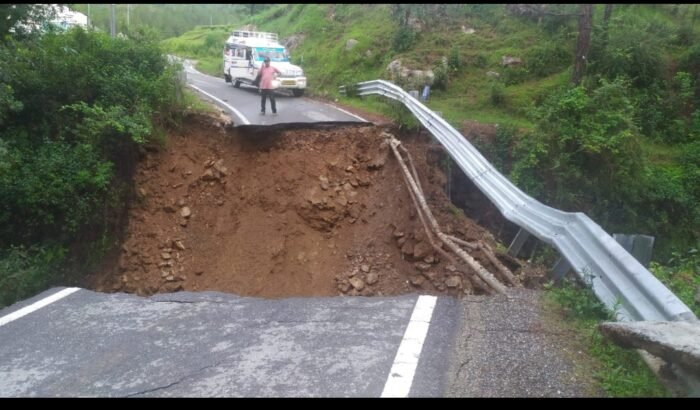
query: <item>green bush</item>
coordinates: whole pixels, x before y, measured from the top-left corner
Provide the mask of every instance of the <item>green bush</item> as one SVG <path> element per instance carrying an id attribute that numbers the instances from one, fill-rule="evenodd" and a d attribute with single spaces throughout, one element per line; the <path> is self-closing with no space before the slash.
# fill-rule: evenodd
<path id="1" fill-rule="evenodd" d="M 458 72 L 461 68 L 461 63 L 459 49 L 457 46 L 453 46 L 450 51 L 450 53 L 448 59 L 448 68 L 453 72 Z"/>
<path id="2" fill-rule="evenodd" d="M 503 84 L 499 81 L 494 80 L 491 85 L 490 92 L 490 100 L 492 104 L 497 107 L 502 106 L 505 102 L 505 88 Z"/>
<path id="3" fill-rule="evenodd" d="M 559 72 L 563 69 L 571 64 L 573 60 L 573 55 L 571 49 L 561 42 L 550 42 L 546 41 L 538 44 L 527 51 L 524 58 L 524 65 L 529 74 L 536 77 L 544 77 Z"/>
<path id="4" fill-rule="evenodd" d="M 697 248 L 692 248 L 686 252 L 673 251 L 672 256 L 665 265 L 653 261 L 650 266 L 650 269 L 655 275 L 663 283 L 700 318 L 700 303 L 695 300 L 695 295 L 700 285 L 700 254 Z"/>
<path id="5" fill-rule="evenodd" d="M 663 52 L 670 42 L 671 35 L 667 26 L 657 21 L 647 22 L 632 14 L 610 20 L 607 43 L 603 44 L 601 35 L 592 36 L 591 49 L 589 53 L 589 73 L 601 75 L 610 80 L 623 76 L 631 79 L 633 87 L 642 88 L 647 87 L 661 78 L 662 68 L 664 67 Z"/>
<path id="6" fill-rule="evenodd" d="M 626 195 L 635 187 L 641 163 L 636 126 L 632 121 L 634 108 L 629 97 L 629 84 L 621 79 L 610 83 L 604 81 L 601 86 L 589 95 L 582 87 L 561 90 L 553 94 L 532 114 L 536 125 L 535 130 L 519 141 L 512 176 L 516 181 L 535 190 L 537 195 L 547 193 L 545 199 L 554 205 L 570 209 L 599 211 L 604 212 L 613 205 L 627 202 Z"/>
<path id="7" fill-rule="evenodd" d="M 397 52 L 403 52 L 409 50 L 413 45 L 416 40 L 417 35 L 410 27 L 406 26 L 401 26 L 397 31 L 394 36 L 393 41 L 393 49 Z"/>
<path id="8" fill-rule="evenodd" d="M 433 71 L 434 76 L 433 83 L 433 89 L 438 90 L 446 90 L 448 85 L 448 70 L 446 66 L 441 62 L 439 62 L 434 66 Z"/>
<path id="9" fill-rule="evenodd" d="M 28 248 L 20 246 L 6 249 L 0 249 L 0 308 L 7 306 L 15 302 L 32 296 L 50 286 L 55 279 L 59 277 L 60 266 L 64 260 L 66 252 L 64 247 L 56 246 L 35 246 Z"/>
<path id="10" fill-rule="evenodd" d="M 10 38 L 0 49 L 0 117 L 3 130 L 0 139 L 0 250 L 4 268 L 16 271 L 4 274 L 5 285 L 17 291 L 15 297 L 26 297 L 28 289 L 35 290 L 47 283 L 47 271 L 64 258 L 56 258 L 54 249 L 79 249 L 90 254 L 99 249 L 85 245 L 103 241 L 116 227 L 116 216 L 123 213 L 128 193 L 125 184 L 130 180 L 139 146 L 151 143 L 163 125 L 177 120 L 179 114 L 177 68 L 169 65 L 153 36 L 147 32 L 135 35 L 135 39 L 112 39 L 106 34 L 75 29 L 63 34 L 50 32 L 42 36 L 21 41 Z M 12 303 L 6 293 L 2 303 Z M 68 255 L 66 260 L 73 260 L 75 255 Z"/>

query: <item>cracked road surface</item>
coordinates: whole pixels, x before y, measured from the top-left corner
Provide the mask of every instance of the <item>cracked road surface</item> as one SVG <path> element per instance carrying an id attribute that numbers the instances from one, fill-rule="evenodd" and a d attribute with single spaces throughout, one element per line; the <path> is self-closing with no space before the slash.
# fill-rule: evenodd
<path id="1" fill-rule="evenodd" d="M 454 357 L 451 361 L 449 386 L 446 396 L 451 397 L 573 397 L 604 396 L 603 392 L 597 391 L 590 370 L 582 371 L 586 354 L 580 350 L 584 348 L 576 344 L 571 329 L 564 328 L 557 318 L 543 306 L 542 299 L 543 294 L 539 291 L 519 288 L 509 290 L 507 299 L 504 295 L 490 296 L 466 296 L 463 300 L 463 316 Z"/>
<path id="2" fill-rule="evenodd" d="M 408 336 L 407 327 L 417 319 L 413 311 L 419 296 L 259 299 L 214 292 L 160 294 L 145 298 L 122 293 L 106 294 L 80 289 L 52 303 L 20 316 L 38 302 L 62 290 L 55 288 L 0 311 L 0 397 L 379 397 L 385 388 L 390 371 L 395 374 L 397 351 Z M 446 392 L 450 352 L 454 344 L 461 303 L 453 298 L 438 297 L 435 304 L 410 388 L 408 397 L 440 397 Z"/>

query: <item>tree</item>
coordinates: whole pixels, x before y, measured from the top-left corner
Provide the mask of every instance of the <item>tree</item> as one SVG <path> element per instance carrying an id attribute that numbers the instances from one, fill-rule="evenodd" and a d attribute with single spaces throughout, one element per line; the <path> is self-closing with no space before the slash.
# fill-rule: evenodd
<path id="1" fill-rule="evenodd" d="M 0 4 L 0 38 L 4 38 L 13 28 L 18 32 L 25 31 L 22 27 L 17 25 L 26 24 L 38 24 L 51 18 L 55 13 L 55 9 L 42 4 Z"/>
<path id="2" fill-rule="evenodd" d="M 605 4 L 604 14 L 603 19 L 603 36 L 602 41 L 603 47 L 604 49 L 607 44 L 608 36 L 608 31 L 609 21 L 611 17 L 613 8 L 613 4 Z"/>
<path id="3" fill-rule="evenodd" d="M 590 47 L 590 39 L 592 24 L 592 16 L 593 4 L 583 4 L 581 7 L 581 13 L 579 23 L 579 34 L 572 78 L 572 82 L 575 86 L 579 85 L 584 74 L 588 52 Z"/>

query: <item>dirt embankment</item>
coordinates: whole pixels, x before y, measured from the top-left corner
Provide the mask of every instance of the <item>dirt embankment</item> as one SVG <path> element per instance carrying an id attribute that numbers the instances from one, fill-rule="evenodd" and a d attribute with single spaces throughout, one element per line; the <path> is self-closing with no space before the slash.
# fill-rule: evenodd
<path id="1" fill-rule="evenodd" d="M 148 154 L 139 166 L 134 182 L 138 198 L 130 207 L 128 229 L 116 265 L 90 278 L 88 286 L 99 291 L 123 291 L 146 295 L 162 292 L 214 290 L 248 296 L 268 297 L 354 295 L 392 295 L 412 292 L 458 295 L 478 292 L 463 273 L 439 257 L 429 245 L 396 161 L 381 135 L 381 127 L 355 126 L 321 129 L 267 130 L 243 130 L 224 127 L 208 117 L 191 116 L 179 130 L 170 133 L 168 147 Z M 496 248 L 492 235 L 469 219 L 450 203 L 443 190 L 447 179 L 440 170 L 441 150 L 426 138 L 414 137 L 403 142 L 414 158 L 428 202 L 444 232 L 468 241 L 481 240 Z M 498 257 L 520 277 L 528 275 L 513 259 L 502 256 Z M 472 255 L 491 272 L 496 271 L 487 258 L 477 252 Z"/>

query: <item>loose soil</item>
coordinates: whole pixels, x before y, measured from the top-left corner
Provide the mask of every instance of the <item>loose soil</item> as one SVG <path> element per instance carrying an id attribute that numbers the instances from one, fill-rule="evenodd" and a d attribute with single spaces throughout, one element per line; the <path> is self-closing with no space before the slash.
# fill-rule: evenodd
<path id="1" fill-rule="evenodd" d="M 138 166 L 134 182 L 135 198 L 129 208 L 128 226 L 116 262 L 89 278 L 87 287 L 106 292 L 122 291 L 142 295 L 179 291 L 220 291 L 246 296 L 274 298 L 300 296 L 360 295 L 365 296 L 411 293 L 459 295 L 484 293 L 469 280 L 470 272 L 441 260 L 429 244 L 395 159 L 381 134 L 385 127 L 366 125 L 285 129 L 281 127 L 233 127 L 218 118 L 192 114 L 178 130 L 170 131 L 166 147 L 147 153 Z M 492 235 L 450 203 L 445 193 L 446 177 L 439 168 L 445 152 L 425 135 L 398 136 L 413 156 L 428 203 L 444 232 L 468 241 L 482 240 L 496 249 L 497 245 Z M 525 284 L 544 275 L 523 262 L 499 253 L 498 257 Z M 491 273 L 496 270 L 485 256 L 476 251 L 471 254 Z"/>

